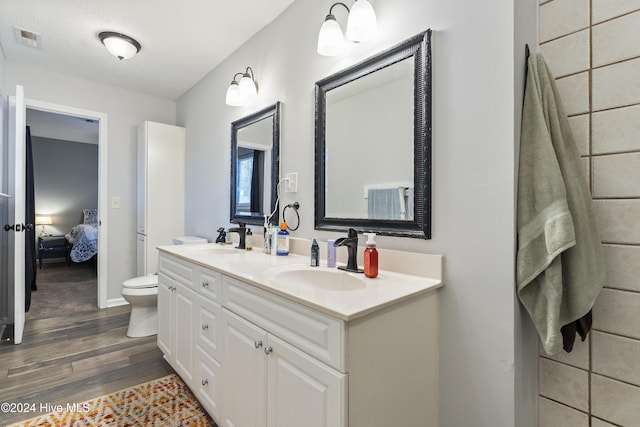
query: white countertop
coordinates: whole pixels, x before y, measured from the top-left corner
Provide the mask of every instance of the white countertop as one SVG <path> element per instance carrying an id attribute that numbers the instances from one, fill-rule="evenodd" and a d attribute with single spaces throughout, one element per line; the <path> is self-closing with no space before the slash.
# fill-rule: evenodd
<path id="1" fill-rule="evenodd" d="M 291 254 L 287 256 L 277 256 L 266 254 L 260 250 L 247 251 L 234 249 L 233 245 L 220 245 L 212 243 L 205 245 L 178 245 L 157 247 L 159 250 L 235 278 L 340 319 L 349 321 L 416 295 L 432 291 L 442 286 L 441 279 L 416 276 L 389 271 L 379 271 L 378 277 L 370 279 L 362 274 L 345 272 L 327 268 L 323 259 L 320 267 L 309 267 L 310 259 L 306 256 Z M 324 289 L 279 281 L 278 272 L 293 270 L 309 270 L 324 271 L 327 275 L 335 273 L 335 280 Z M 359 289 L 347 290 L 341 288 L 341 279 L 353 284 L 364 283 Z M 343 275 L 354 276 L 350 278 Z"/>

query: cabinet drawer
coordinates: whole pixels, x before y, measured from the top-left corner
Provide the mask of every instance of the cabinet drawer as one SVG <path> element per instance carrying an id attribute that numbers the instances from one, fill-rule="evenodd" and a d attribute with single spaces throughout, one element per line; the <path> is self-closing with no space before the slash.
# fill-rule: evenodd
<path id="1" fill-rule="evenodd" d="M 342 321 L 323 314 L 299 304 L 257 288 L 227 276 L 223 276 L 223 306 L 270 332 L 303 351 L 340 371 L 345 372 L 345 363 L 343 355 L 344 325 Z"/>
<path id="2" fill-rule="evenodd" d="M 200 293 L 202 295 L 213 301 L 220 303 L 222 302 L 222 274 L 214 271 L 203 268 L 198 268 L 197 273 L 197 277 L 194 285 Z"/>
<path id="3" fill-rule="evenodd" d="M 159 271 L 177 282 L 190 288 L 192 288 L 192 283 L 193 267 L 178 259 L 169 255 L 161 253 L 159 261 Z"/>
<path id="4" fill-rule="evenodd" d="M 205 352 L 216 359 L 221 360 L 221 331 L 222 327 L 221 312 L 221 306 L 217 303 L 210 300 L 206 296 L 198 295 L 197 319 L 196 326 L 197 343 Z"/>
<path id="5" fill-rule="evenodd" d="M 217 420 L 222 419 L 222 409 L 221 405 L 222 397 L 222 374 L 221 365 L 218 361 L 211 357 L 201 348 L 197 346 L 196 363 L 197 374 L 194 380 L 195 386 L 194 391 L 198 399 L 210 415 L 211 415 Z"/>

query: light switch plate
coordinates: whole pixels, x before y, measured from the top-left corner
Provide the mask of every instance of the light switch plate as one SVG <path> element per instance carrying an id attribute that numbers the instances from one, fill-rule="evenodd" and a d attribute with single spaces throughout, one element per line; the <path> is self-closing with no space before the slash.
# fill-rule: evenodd
<path id="1" fill-rule="evenodd" d="M 285 174 L 283 184 L 284 182 L 284 192 L 287 193 L 296 193 L 297 191 L 298 174 L 297 172 L 293 172 L 291 173 Z"/>

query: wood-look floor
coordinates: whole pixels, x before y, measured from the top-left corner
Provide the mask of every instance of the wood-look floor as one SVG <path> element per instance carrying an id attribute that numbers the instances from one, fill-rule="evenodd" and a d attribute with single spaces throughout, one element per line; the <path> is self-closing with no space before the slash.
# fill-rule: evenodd
<path id="1" fill-rule="evenodd" d="M 41 403 L 63 404 L 86 401 L 124 388 L 162 377 L 174 372 L 164 359 L 156 343 L 156 336 L 141 338 L 128 338 L 126 334 L 129 318 L 129 306 L 122 306 L 107 309 L 86 311 L 61 316 L 27 320 L 22 344 L 16 345 L 9 342 L 0 342 L 0 402 L 35 403 L 39 409 Z M 0 426 L 36 416 L 40 412 L 18 413 L 4 413 L 0 414 Z"/>

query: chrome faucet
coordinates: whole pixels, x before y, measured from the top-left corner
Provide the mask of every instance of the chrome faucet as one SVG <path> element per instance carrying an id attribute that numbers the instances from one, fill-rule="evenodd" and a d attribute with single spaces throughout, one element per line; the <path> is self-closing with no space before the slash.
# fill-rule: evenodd
<path id="1" fill-rule="evenodd" d="M 238 227 L 229 228 L 228 231 L 229 233 L 234 232 L 238 233 L 239 237 L 239 242 L 238 246 L 234 247 L 237 249 L 246 249 L 246 230 L 247 232 L 246 224 L 242 223 L 238 223 Z"/>
<path id="2" fill-rule="evenodd" d="M 346 266 L 340 266 L 337 268 L 347 271 L 352 272 L 363 273 L 363 269 L 358 269 L 357 264 L 357 255 L 358 237 L 357 233 L 355 229 L 349 228 L 348 233 L 348 237 L 342 238 L 337 239 L 334 243 L 334 247 L 346 246 L 348 251 L 348 261 Z"/>

